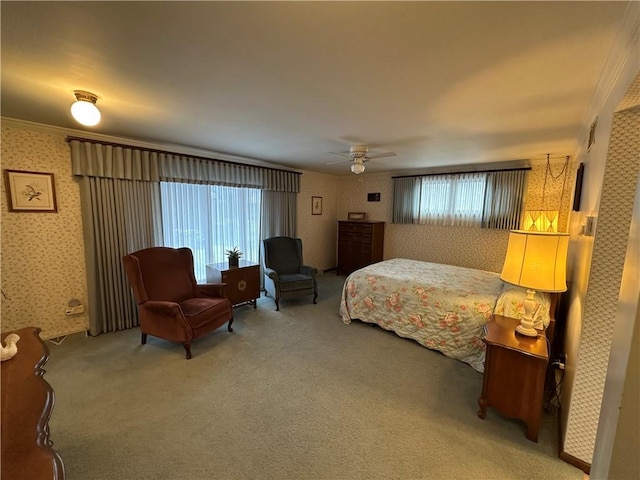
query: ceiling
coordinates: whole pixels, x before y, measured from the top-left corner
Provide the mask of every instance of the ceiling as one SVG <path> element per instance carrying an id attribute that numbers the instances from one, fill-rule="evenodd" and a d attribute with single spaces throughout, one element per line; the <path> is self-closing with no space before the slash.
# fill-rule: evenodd
<path id="1" fill-rule="evenodd" d="M 627 2 L 552 2 L 7 2 L 1 3 L 1 114 L 5 117 L 145 141 L 209 150 L 317 172 L 349 175 L 349 163 L 325 165 L 340 158 L 327 152 L 344 151 L 357 142 L 369 145 L 371 153 L 394 151 L 398 156 L 367 162 L 367 172 L 504 161 L 569 155 L 575 151 L 579 134 L 592 119 L 586 118 L 598 81 L 625 14 Z M 85 128 L 74 122 L 69 111 L 75 89 L 96 93 L 103 120 L 97 127 Z"/>

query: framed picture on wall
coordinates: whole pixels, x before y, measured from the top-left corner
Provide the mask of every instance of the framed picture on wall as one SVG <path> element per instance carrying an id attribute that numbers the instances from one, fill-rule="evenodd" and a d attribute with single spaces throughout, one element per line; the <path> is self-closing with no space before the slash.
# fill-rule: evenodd
<path id="1" fill-rule="evenodd" d="M 50 173 L 11 170 L 5 169 L 4 173 L 8 204 L 8 208 L 10 212 L 57 212 L 54 179 L 54 175 Z"/>
<path id="2" fill-rule="evenodd" d="M 320 197 L 312 196 L 312 215 L 321 215 L 322 213 L 322 197 Z"/>

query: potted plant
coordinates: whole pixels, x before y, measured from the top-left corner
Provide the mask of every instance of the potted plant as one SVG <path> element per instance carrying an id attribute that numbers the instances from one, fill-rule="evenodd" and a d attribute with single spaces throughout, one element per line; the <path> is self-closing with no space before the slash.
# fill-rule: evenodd
<path id="1" fill-rule="evenodd" d="M 239 260 L 242 256 L 243 254 L 244 253 L 239 250 L 237 246 L 236 245 L 233 249 L 227 250 L 226 251 L 230 268 L 235 267 L 237 268 L 239 265 Z"/>

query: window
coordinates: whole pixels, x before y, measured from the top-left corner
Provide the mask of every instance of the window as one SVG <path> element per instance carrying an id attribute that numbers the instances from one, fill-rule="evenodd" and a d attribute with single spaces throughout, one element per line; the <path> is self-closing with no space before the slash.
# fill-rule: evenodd
<path id="1" fill-rule="evenodd" d="M 420 178 L 418 212 L 418 223 L 448 225 L 469 225 L 478 226 L 482 223 L 483 203 L 485 193 L 486 173 L 475 173 L 473 174 L 425 176 Z"/>
<path id="2" fill-rule="evenodd" d="M 404 223 L 443 225 L 478 226 L 486 228 L 511 229 L 518 228 L 524 195 L 524 187 L 526 179 L 526 170 L 503 171 L 445 174 L 394 178 L 393 223 Z"/>
<path id="3" fill-rule="evenodd" d="M 195 276 L 199 283 L 206 282 L 206 265 L 228 261 L 225 251 L 236 246 L 244 253 L 243 258 L 257 263 L 259 258 L 261 190 L 257 189 L 195 184 L 161 182 L 161 193 L 164 245 L 174 247 L 189 247 L 193 251 Z"/>

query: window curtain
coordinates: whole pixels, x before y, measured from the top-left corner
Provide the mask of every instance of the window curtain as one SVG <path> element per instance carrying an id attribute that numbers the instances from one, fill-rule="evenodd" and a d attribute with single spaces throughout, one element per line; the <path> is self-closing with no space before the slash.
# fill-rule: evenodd
<path id="1" fill-rule="evenodd" d="M 394 185 L 393 210 L 393 223 L 399 223 L 472 226 L 496 229 L 511 229 L 518 228 L 525 194 L 528 169 L 426 175 L 411 177 L 393 177 Z"/>
<path id="2" fill-rule="evenodd" d="M 96 177 L 81 177 L 80 182 L 80 189 L 88 289 L 89 331 L 92 335 L 126 329 L 139 325 L 136 305 L 121 260 L 124 255 L 140 249 L 162 244 L 162 233 L 160 228 L 159 201 L 159 184 L 155 183 Z"/>
<path id="3" fill-rule="evenodd" d="M 473 226 L 479 226 L 482 218 L 482 201 L 484 197 L 485 173 L 472 173 L 468 174 L 438 175 L 420 177 L 418 223 L 437 225 Z"/>
<path id="4" fill-rule="evenodd" d="M 277 236 L 297 237 L 297 201 L 296 194 L 289 192 L 284 192 L 268 190 L 262 190 L 262 196 L 260 222 L 260 249 L 258 262 L 260 265 L 260 279 L 261 289 L 264 289 L 264 271 L 263 252 L 261 246 L 262 240 Z"/>
<path id="5" fill-rule="evenodd" d="M 136 250 L 163 244 L 160 181 L 255 188 L 295 194 L 299 192 L 300 173 L 140 148 L 75 137 L 67 137 L 71 152 L 72 174 L 79 178 L 87 274 L 90 329 L 92 335 L 133 327 L 138 324 L 134 301 L 122 266 L 121 257 Z M 285 220 L 285 225 L 295 221 L 295 208 L 294 216 Z"/>
<path id="6" fill-rule="evenodd" d="M 510 171 L 503 171 L 489 172 L 487 178 L 487 185 L 485 193 L 483 214 L 482 215 L 482 224 L 483 228 L 504 229 L 510 230 L 519 228 L 523 208 L 528 176 L 528 170 L 514 170 Z"/>
<path id="7" fill-rule="evenodd" d="M 268 190 L 262 190 L 262 196 L 260 222 L 260 240 L 277 236 L 285 236 L 296 237 L 297 200 L 296 195 L 290 192 L 283 192 Z"/>
<path id="8" fill-rule="evenodd" d="M 393 206 L 392 219 L 393 223 L 415 223 L 418 217 L 419 202 L 420 198 L 417 194 L 420 186 L 420 181 L 419 177 L 400 177 L 393 179 L 394 189 Z"/>
<path id="9" fill-rule="evenodd" d="M 184 246 L 191 248 L 194 256 L 195 277 L 199 283 L 206 283 L 206 264 L 227 262 L 226 250 L 238 247 L 243 253 L 243 259 L 257 263 L 259 259 L 261 191 L 257 189 L 220 186 L 162 182 L 161 189 L 164 245 L 177 247 Z"/>

